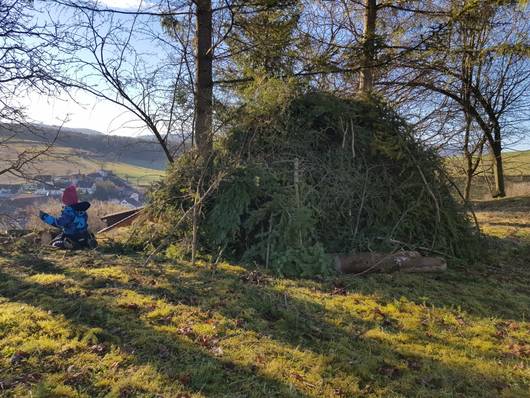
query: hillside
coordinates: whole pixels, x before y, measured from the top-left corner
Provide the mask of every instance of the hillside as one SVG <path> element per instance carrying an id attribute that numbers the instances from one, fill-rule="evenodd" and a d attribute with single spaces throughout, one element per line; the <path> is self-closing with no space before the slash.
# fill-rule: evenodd
<path id="1" fill-rule="evenodd" d="M 33 175 L 42 175 L 44 174 L 56 176 L 69 175 L 80 173 L 87 174 L 101 169 L 110 170 L 119 176 L 128 180 L 135 185 L 146 185 L 160 178 L 165 172 L 159 169 L 138 166 L 130 163 L 102 159 L 99 155 L 89 151 L 77 150 L 68 147 L 56 146 L 27 167 L 25 171 Z M 39 149 L 40 145 L 29 141 L 22 142 L 10 143 L 9 147 L 4 147 L 0 146 L 0 159 L 7 160 L 15 156 L 14 151 L 21 152 L 28 149 L 33 150 Z M 8 174 L 0 175 L 0 184 L 19 184 L 25 181 L 22 179 Z"/>
<path id="2" fill-rule="evenodd" d="M 525 151 L 519 151 L 517 152 L 513 151 L 504 153 L 504 157 L 506 164 L 506 174 L 510 176 L 519 176 L 523 175 L 530 176 L 530 150 Z"/>
<path id="3" fill-rule="evenodd" d="M 503 156 L 506 190 L 508 196 L 513 196 L 530 195 L 530 150 L 525 151 L 515 151 L 505 152 Z M 485 154 L 482 164 L 477 171 L 478 175 L 474 176 L 471 194 L 472 200 L 482 200 L 491 198 L 491 192 L 493 181 L 491 163 L 491 159 Z M 462 192 L 465 186 L 465 164 L 462 155 L 445 158 L 448 169 Z"/>
<path id="4" fill-rule="evenodd" d="M 272 276 L 263 269 L 246 268 L 229 263 L 212 267 L 204 262 L 195 267 L 186 262 L 160 258 L 155 264 L 143 266 L 143 257 L 110 240 L 94 253 L 58 253 L 20 241 L 0 247 L 0 379 L 2 396 L 67 397 L 375 397 L 529 397 L 530 385 L 530 270 L 527 260 L 530 255 L 530 234 L 490 241 L 491 251 L 481 264 L 449 264 L 450 271 L 437 275 L 399 274 L 328 278 L 323 280 L 285 279 Z M 510 221 L 513 202 L 496 201 L 484 204 L 484 209 Z M 527 201 L 521 200 L 516 207 L 530 215 Z M 497 225 L 487 233 L 502 232 L 503 225 Z"/>
<path id="5" fill-rule="evenodd" d="M 9 146 L 15 144 L 32 146 L 52 142 L 57 135 L 56 147 L 68 148 L 81 153 L 90 153 L 91 157 L 100 161 L 123 163 L 141 167 L 161 170 L 165 169 L 167 162 L 166 158 L 161 148 L 154 140 L 147 136 L 139 138 L 105 135 L 94 130 L 86 129 L 61 128 L 58 134 L 59 127 L 43 125 L 33 125 L 25 126 L 9 124 L 0 124 L 0 139 L 9 137 Z M 178 146 L 178 141 L 173 144 Z"/>
<path id="6" fill-rule="evenodd" d="M 525 151 L 507 151 L 503 153 L 505 175 L 509 177 L 526 176 L 530 176 L 530 149 Z M 455 156 L 447 158 L 449 167 L 464 169 L 464 159 L 460 156 Z M 492 161 L 486 154 L 483 159 L 483 165 L 478 170 L 491 170 Z"/>

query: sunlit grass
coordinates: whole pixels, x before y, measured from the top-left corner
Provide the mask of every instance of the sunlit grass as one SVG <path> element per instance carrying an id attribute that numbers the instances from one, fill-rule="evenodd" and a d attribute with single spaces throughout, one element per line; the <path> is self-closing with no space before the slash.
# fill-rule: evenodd
<path id="1" fill-rule="evenodd" d="M 506 151 L 503 153 L 504 169 L 506 176 L 513 176 L 530 175 L 530 150 L 525 151 Z M 465 170 L 465 159 L 461 156 L 453 156 L 445 159 L 450 168 L 454 169 Z M 476 171 L 487 170 L 491 170 L 492 164 L 491 158 L 486 154 L 483 158 L 482 166 Z"/>
<path id="2" fill-rule="evenodd" d="M 528 290 L 530 271 L 526 262 L 527 246 L 502 243 L 488 264 L 452 265 L 447 273 L 438 275 L 399 274 L 333 278 L 322 281 L 281 279 L 262 273 L 251 275 L 249 270 L 233 264 L 221 264 L 214 268 L 202 263 L 195 267 L 185 262 L 177 263 L 161 262 L 145 267 L 140 256 L 87 253 L 72 254 L 48 251 L 39 254 L 22 246 L 1 249 L 0 262 L 0 379 L 3 396 L 130 397 L 357 397 L 525 397 L 530 389 L 530 296 Z"/>

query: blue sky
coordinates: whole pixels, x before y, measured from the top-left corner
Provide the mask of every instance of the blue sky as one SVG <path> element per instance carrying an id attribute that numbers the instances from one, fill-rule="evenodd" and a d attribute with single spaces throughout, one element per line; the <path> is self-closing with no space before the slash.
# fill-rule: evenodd
<path id="1" fill-rule="evenodd" d="M 147 132 L 142 122 L 136 119 L 135 115 L 120 106 L 107 101 L 101 100 L 86 92 L 74 91 L 69 94 L 77 100 L 73 102 L 68 95 L 64 94 L 57 98 L 50 98 L 34 92 L 19 100 L 27 107 L 29 116 L 36 122 L 55 125 L 63 124 L 68 127 L 88 128 L 111 134 L 128 135 L 143 134 Z M 149 2 L 141 0 L 98 0 L 98 6 L 127 10 L 137 10 L 139 6 L 146 8 L 152 6 Z M 530 149 L 530 125 L 523 140 L 506 146 L 508 150 L 523 150 Z M 157 51 L 144 42 L 134 43 L 140 52 Z"/>
<path id="2" fill-rule="evenodd" d="M 69 95 L 65 93 L 57 97 L 50 97 L 43 95 L 36 91 L 29 93 L 29 95 L 19 99 L 20 103 L 26 107 L 28 116 L 35 122 L 53 125 L 63 125 L 67 127 L 89 128 L 110 134 L 127 135 L 132 135 L 145 133 L 142 122 L 138 121 L 135 115 L 118 105 L 111 102 L 99 99 L 89 93 L 78 90 L 72 91 Z M 98 0 L 98 6 L 116 9 L 137 10 L 141 3 L 144 8 L 149 6 L 149 2 L 138 0 Z M 36 1 L 37 10 L 43 2 Z M 41 13 L 37 18 L 46 18 Z M 139 44 L 143 46 L 147 51 L 147 44 Z M 64 14 L 58 18 L 65 18 Z M 70 97 L 76 98 L 74 102 Z"/>

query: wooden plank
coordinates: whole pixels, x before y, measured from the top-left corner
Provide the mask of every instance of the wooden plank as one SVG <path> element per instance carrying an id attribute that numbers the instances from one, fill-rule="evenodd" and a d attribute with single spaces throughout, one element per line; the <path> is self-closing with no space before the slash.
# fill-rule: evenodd
<path id="1" fill-rule="evenodd" d="M 108 214 L 101 217 L 99 218 L 107 224 L 107 226 L 110 226 L 144 209 L 144 207 L 140 207 L 138 208 L 132 209 L 114 213 Z"/>
<path id="2" fill-rule="evenodd" d="M 97 232 L 97 234 L 102 234 L 116 228 L 123 227 L 131 225 L 134 220 L 138 217 L 143 209 L 144 208 L 138 208 L 137 211 L 107 227 Z"/>

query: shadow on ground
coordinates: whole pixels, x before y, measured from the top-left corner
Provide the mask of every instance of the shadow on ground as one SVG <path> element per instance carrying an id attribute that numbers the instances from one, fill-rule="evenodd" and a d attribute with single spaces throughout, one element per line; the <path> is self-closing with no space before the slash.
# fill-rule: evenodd
<path id="1" fill-rule="evenodd" d="M 507 374 L 503 369 L 520 364 L 519 358 L 506 358 L 491 346 L 495 339 L 496 328 L 479 317 L 500 318 L 512 321 L 522 321 L 529 306 L 528 279 L 501 282 L 497 270 L 491 274 L 459 270 L 438 277 L 407 275 L 379 275 L 358 279 L 349 278 L 331 279 L 323 282 L 277 279 L 264 273 L 228 266 L 213 269 L 185 264 L 143 267 L 136 256 L 125 255 L 120 257 L 95 253 L 80 256 L 4 252 L 0 275 L 0 295 L 13 303 L 23 303 L 43 310 L 66 321 L 66 327 L 73 336 L 96 332 L 97 345 L 91 339 L 86 347 L 61 356 L 41 350 L 38 363 L 52 364 L 45 366 L 14 367 L 0 376 L 12 380 L 16 371 L 37 374 L 42 382 L 50 373 L 67 384 L 69 359 L 100 346 L 101 358 L 116 352 L 123 354 L 122 372 L 137 372 L 139 367 L 152 367 L 160 380 L 155 386 L 121 385 L 113 390 L 112 383 L 100 383 L 101 377 L 112 378 L 113 369 L 104 369 L 109 375 L 87 377 L 76 381 L 76 390 L 90 396 L 172 396 L 239 397 L 462 396 L 493 397 L 527 388 L 526 368 Z M 466 343 L 478 331 L 486 336 L 476 348 Z M 39 283 L 37 276 L 46 282 L 51 275 L 60 282 Z M 34 388 L 30 380 L 26 388 Z"/>

